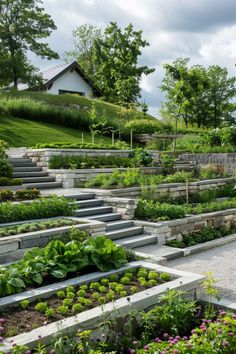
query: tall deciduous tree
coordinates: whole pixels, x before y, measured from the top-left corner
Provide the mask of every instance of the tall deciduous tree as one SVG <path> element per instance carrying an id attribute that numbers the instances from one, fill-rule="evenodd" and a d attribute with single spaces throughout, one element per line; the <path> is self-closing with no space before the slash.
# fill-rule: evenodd
<path id="1" fill-rule="evenodd" d="M 236 95 L 236 89 L 235 85 L 236 81 L 235 77 L 229 78 L 228 73 L 226 68 L 222 68 L 218 66 L 211 66 L 207 69 L 200 65 L 196 65 L 188 68 L 188 58 L 184 59 L 179 58 L 172 64 L 164 64 L 165 74 L 161 87 L 161 90 L 166 92 L 167 101 L 164 105 L 164 112 L 175 118 L 176 126 L 180 117 L 184 119 L 186 126 L 189 124 L 197 124 L 198 127 L 204 126 L 211 127 L 218 127 L 225 121 L 232 119 L 232 115 L 233 105 L 229 102 Z"/>
<path id="2" fill-rule="evenodd" d="M 98 39 L 102 38 L 102 33 L 101 29 L 97 28 L 97 27 L 90 24 L 86 24 L 76 28 L 73 32 L 73 36 L 74 48 L 72 51 L 66 53 L 66 60 L 69 61 L 76 59 L 84 71 L 92 78 L 96 70 L 96 64 L 93 58 L 94 42 Z"/>
<path id="3" fill-rule="evenodd" d="M 35 73 L 35 69 L 29 62 L 26 55 L 28 51 L 35 53 L 35 54 L 48 59 L 58 59 L 58 54 L 51 50 L 46 42 L 41 41 L 42 39 L 47 38 L 56 27 L 51 17 L 47 14 L 42 6 L 42 0 L 0 0 L 0 53 L 2 53 L 1 62 L 0 77 L 4 81 L 13 81 L 14 85 L 14 88 L 17 88 L 19 81 L 28 82 L 32 79 Z"/>
<path id="4" fill-rule="evenodd" d="M 118 27 L 117 23 L 111 22 L 105 29 L 104 34 L 104 38 L 98 38 L 95 40 L 94 57 L 97 67 L 95 77 L 97 84 L 101 87 L 103 94 L 105 100 L 115 103 L 127 105 L 136 102 L 140 96 L 141 89 L 140 86 L 140 82 L 142 75 L 147 75 L 155 71 L 155 69 L 138 65 L 138 60 L 141 54 L 141 49 L 149 45 L 147 41 L 142 38 L 142 31 L 135 31 L 132 24 L 130 24 L 123 30 Z"/>

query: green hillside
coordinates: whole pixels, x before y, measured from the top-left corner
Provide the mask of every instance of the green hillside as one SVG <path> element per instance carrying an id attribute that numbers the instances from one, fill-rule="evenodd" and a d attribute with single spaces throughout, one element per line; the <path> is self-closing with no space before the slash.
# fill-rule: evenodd
<path id="1" fill-rule="evenodd" d="M 143 115 L 144 113 L 133 110 L 127 110 L 119 106 L 96 99 L 91 99 L 87 98 L 77 95 L 65 94 L 67 95 L 55 95 L 43 93 L 35 92 L 26 92 L 13 91 L 10 93 L 1 93 L 0 97 L 17 98 L 27 98 L 44 103 L 48 105 L 74 109 L 79 108 L 81 114 L 88 117 L 88 111 L 94 102 L 97 111 L 98 117 L 103 115 L 104 111 L 107 118 L 112 121 L 118 126 L 123 125 L 130 120 L 139 118 L 146 119 L 151 119 L 158 123 L 158 120 L 149 114 Z"/>
<path id="2" fill-rule="evenodd" d="M 11 146 L 18 147 L 22 146 L 29 147 L 34 146 L 38 143 L 61 142 L 81 142 L 81 131 L 76 129 L 69 128 L 41 122 L 36 122 L 19 118 L 12 117 L 0 116 L 0 139 L 7 141 Z M 88 132 L 84 132 L 84 141 L 91 143 L 91 136 Z M 111 144 L 111 137 L 104 137 L 104 143 Z M 95 142 L 99 142 L 99 138 L 95 136 Z"/>

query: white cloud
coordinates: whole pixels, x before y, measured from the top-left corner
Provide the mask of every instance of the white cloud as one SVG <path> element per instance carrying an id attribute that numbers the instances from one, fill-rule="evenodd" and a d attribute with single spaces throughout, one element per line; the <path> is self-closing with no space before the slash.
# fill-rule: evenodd
<path id="1" fill-rule="evenodd" d="M 236 52 L 236 0 L 144 0 L 44 0 L 45 9 L 53 18 L 58 28 L 50 37 L 49 42 L 52 48 L 58 51 L 60 55 L 72 48 L 72 30 L 78 26 L 88 23 L 104 28 L 111 21 L 116 21 L 118 25 L 123 27 L 132 22 L 136 29 L 142 29 L 144 38 L 150 42 L 150 46 L 145 48 L 139 64 L 157 68 L 156 72 L 142 79 L 141 85 L 143 95 L 152 112 L 157 112 L 160 103 L 164 96 L 158 88 L 163 75 L 162 63 L 174 61 L 177 57 L 191 57 L 191 64 L 211 65 L 216 64 L 226 66 L 231 74 L 235 74 Z M 41 66 L 48 66 L 48 63 L 40 62 L 37 58 L 36 63 Z"/>

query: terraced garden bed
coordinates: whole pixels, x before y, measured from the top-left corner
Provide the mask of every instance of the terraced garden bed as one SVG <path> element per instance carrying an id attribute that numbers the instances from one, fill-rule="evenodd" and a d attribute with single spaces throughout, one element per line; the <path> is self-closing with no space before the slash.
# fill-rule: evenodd
<path id="1" fill-rule="evenodd" d="M 38 231 L 51 229 L 58 228 L 66 226 L 71 226 L 79 224 L 82 224 L 83 222 L 75 219 L 63 218 L 57 218 L 55 219 L 50 219 L 43 221 L 32 221 L 25 223 L 0 227 L 0 238 L 4 238 L 4 237 L 22 234 L 25 234 L 31 232 L 36 232 Z"/>
<path id="2" fill-rule="evenodd" d="M 68 286 L 65 291 L 61 290 L 54 295 L 44 300 L 39 300 L 32 303 L 28 300 L 24 300 L 20 302 L 20 306 L 7 309 L 2 311 L 1 315 L 4 319 L 4 325 L 5 337 L 9 337 L 20 333 L 29 332 L 33 329 L 72 316 L 76 314 L 104 304 L 145 290 L 171 281 L 172 276 L 165 272 L 161 273 L 151 269 L 143 268 L 130 268 L 125 272 L 115 274 L 111 274 L 109 278 L 103 278 L 99 281 L 93 282 L 79 286 Z"/>
<path id="3" fill-rule="evenodd" d="M 27 345 L 31 348 L 37 344 L 39 335 L 40 335 L 42 343 L 48 344 L 60 329 L 61 335 L 72 334 L 79 328 L 96 328 L 103 315 L 106 319 L 119 317 L 133 310 L 149 308 L 157 303 L 157 296 L 164 293 L 169 289 L 180 289 L 189 291 L 191 296 L 195 295 L 195 290 L 203 280 L 203 276 L 184 272 L 141 261 L 136 261 L 128 264 L 115 271 L 93 273 L 38 289 L 37 294 L 33 291 L 29 291 L 13 296 L 9 296 L 0 300 L 1 315 L 5 321 L 3 325 L 4 329 L 3 335 L 10 337 L 3 341 L 3 353 L 8 351 L 12 342 L 22 345 Z M 18 325 L 11 319 L 14 312 L 18 319 Z"/>

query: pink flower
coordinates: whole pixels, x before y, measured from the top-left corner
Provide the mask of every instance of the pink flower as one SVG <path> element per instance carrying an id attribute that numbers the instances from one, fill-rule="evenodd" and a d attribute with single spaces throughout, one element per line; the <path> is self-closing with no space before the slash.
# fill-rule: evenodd
<path id="1" fill-rule="evenodd" d="M 197 332 L 193 329 L 192 331 L 191 329 L 191 333 L 194 334 Z"/>
<path id="2" fill-rule="evenodd" d="M 222 333 L 222 329 L 220 329 L 222 328 L 218 329 L 218 331 L 217 331 L 219 334 Z"/>
<path id="3" fill-rule="evenodd" d="M 169 338 L 169 334 L 168 333 L 164 333 L 163 336 L 164 339 L 168 339 Z"/>
<path id="4" fill-rule="evenodd" d="M 0 341 L 1 343 L 4 339 L 1 335 L 0 337 Z"/>
<path id="5" fill-rule="evenodd" d="M 3 318 L 0 318 L 0 324 L 3 324 L 5 321 Z"/>
<path id="6" fill-rule="evenodd" d="M 228 335 L 230 336 L 234 336 L 234 333 L 233 332 L 229 332 Z"/>
<path id="7" fill-rule="evenodd" d="M 145 345 L 144 348 L 144 350 L 149 350 L 149 346 L 147 345 Z"/>
<path id="8" fill-rule="evenodd" d="M 223 347 L 227 347 L 229 344 L 229 342 L 225 340 L 222 342 Z"/>
<path id="9" fill-rule="evenodd" d="M 173 354 L 179 354 L 179 351 L 176 349 L 174 349 Z"/>
<path id="10" fill-rule="evenodd" d="M 131 349 L 130 352 L 131 354 L 135 354 L 137 352 L 133 349 Z"/>
<path id="11" fill-rule="evenodd" d="M 4 329 L 1 325 L 0 327 L 0 332 L 1 334 L 4 330 Z"/>

